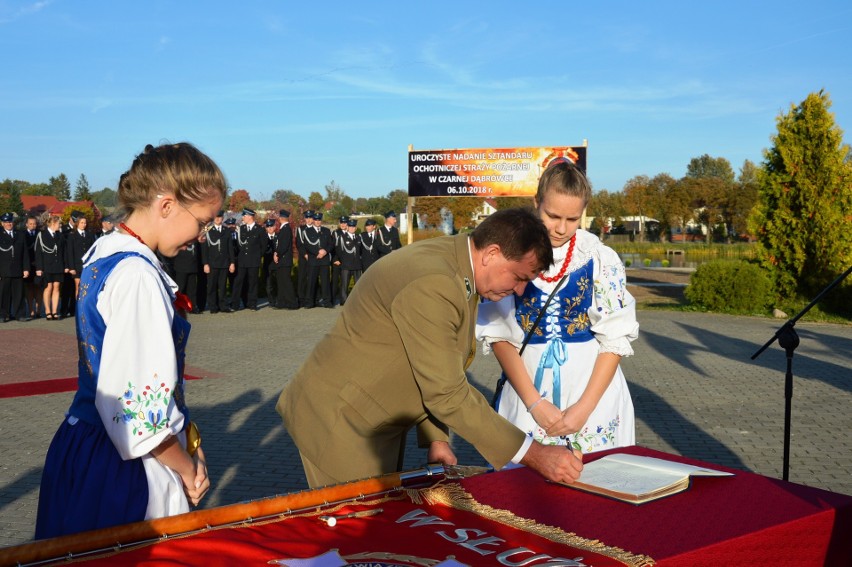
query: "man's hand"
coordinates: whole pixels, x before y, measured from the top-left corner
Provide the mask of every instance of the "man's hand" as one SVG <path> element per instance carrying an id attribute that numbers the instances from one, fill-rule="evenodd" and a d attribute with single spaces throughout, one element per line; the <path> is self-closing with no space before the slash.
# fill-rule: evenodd
<path id="1" fill-rule="evenodd" d="M 209 274 L 210 272 L 210 268 L 209 264 L 205 264 L 203 267 L 203 270 L 205 274 Z"/>
<path id="2" fill-rule="evenodd" d="M 447 465 L 457 465 L 457 459 L 448 442 L 444 441 L 433 441 L 430 445 L 427 456 L 427 463 L 441 463 Z"/>
<path id="3" fill-rule="evenodd" d="M 521 463 L 535 470 L 547 479 L 553 481 L 571 484 L 579 477 L 583 467 L 582 460 L 582 453 L 570 449 L 564 446 L 552 445 L 546 446 L 534 441 L 529 448 Z"/>

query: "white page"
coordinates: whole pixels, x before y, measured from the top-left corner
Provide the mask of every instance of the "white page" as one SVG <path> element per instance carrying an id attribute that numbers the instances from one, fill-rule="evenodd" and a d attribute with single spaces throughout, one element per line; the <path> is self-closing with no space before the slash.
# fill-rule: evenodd
<path id="1" fill-rule="evenodd" d="M 670 485 L 682 479 L 684 475 L 677 473 L 670 473 L 656 469 L 633 467 L 626 467 L 622 464 L 603 458 L 585 466 L 577 482 L 579 482 L 616 491 L 634 494 L 644 494 Z"/>
<path id="2" fill-rule="evenodd" d="M 733 473 L 724 472 L 709 468 L 701 467 L 650 457 L 627 454 L 613 454 L 599 459 L 615 462 L 651 468 L 671 473 L 679 477 L 688 476 L 733 476 Z"/>

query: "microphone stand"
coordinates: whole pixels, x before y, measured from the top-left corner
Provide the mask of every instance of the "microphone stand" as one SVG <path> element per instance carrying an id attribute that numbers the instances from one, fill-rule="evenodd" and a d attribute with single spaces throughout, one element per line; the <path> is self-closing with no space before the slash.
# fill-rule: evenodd
<path id="1" fill-rule="evenodd" d="M 846 271 L 824 289 L 806 306 L 796 315 L 785 323 L 774 335 L 771 339 L 752 355 L 751 360 L 755 359 L 777 339 L 781 347 L 785 350 L 787 361 L 785 379 L 785 405 L 784 428 L 783 463 L 782 480 L 789 481 L 790 436 L 791 432 L 791 415 L 793 391 L 793 379 L 792 366 L 794 351 L 800 345 L 800 340 L 794 328 L 796 322 L 803 316 L 829 292 L 847 277 L 852 271 L 852 265 Z"/>

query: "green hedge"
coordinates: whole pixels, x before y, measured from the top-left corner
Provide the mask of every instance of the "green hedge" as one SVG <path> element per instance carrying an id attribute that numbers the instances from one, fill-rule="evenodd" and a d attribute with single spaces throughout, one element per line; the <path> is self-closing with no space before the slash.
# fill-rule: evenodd
<path id="1" fill-rule="evenodd" d="M 773 291 L 771 281 L 759 266 L 742 260 L 714 260 L 698 267 L 684 293 L 686 298 L 691 304 L 707 310 L 729 313 L 765 313 L 773 300 Z"/>

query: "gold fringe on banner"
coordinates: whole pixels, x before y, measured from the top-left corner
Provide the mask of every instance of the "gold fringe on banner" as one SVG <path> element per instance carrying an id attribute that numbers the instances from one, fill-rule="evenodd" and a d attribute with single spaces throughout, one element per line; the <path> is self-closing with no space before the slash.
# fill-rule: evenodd
<path id="1" fill-rule="evenodd" d="M 509 511 L 495 508 L 478 502 L 458 484 L 451 483 L 420 490 L 406 490 L 413 503 L 419 504 L 424 501 L 430 504 L 439 504 L 470 512 L 505 525 L 545 538 L 554 542 L 603 555 L 622 562 L 631 567 L 648 567 L 656 564 L 655 560 L 646 555 L 634 554 L 620 548 L 609 546 L 598 540 L 590 540 L 556 527 L 542 524 L 530 519 L 520 517 Z"/>

